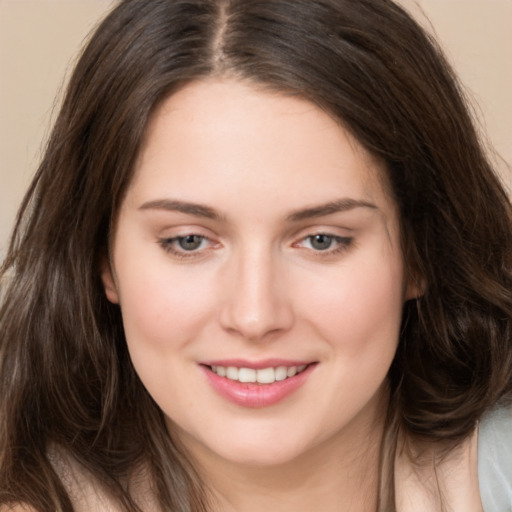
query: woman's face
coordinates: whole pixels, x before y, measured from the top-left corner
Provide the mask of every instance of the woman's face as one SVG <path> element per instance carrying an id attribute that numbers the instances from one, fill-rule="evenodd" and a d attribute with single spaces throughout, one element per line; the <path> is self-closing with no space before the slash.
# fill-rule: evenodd
<path id="1" fill-rule="evenodd" d="M 404 279 L 397 210 L 386 190 L 381 166 L 344 129 L 317 107 L 301 99 L 263 92 L 237 81 L 207 81 L 190 84 L 161 104 L 148 128 L 132 181 L 120 211 L 112 243 L 111 270 L 105 265 L 103 279 L 108 299 L 120 304 L 130 356 L 142 382 L 164 413 L 170 429 L 194 452 L 238 463 L 262 465 L 290 461 L 316 448 L 368 436 L 386 400 L 385 379 L 397 345 L 403 303 L 417 292 Z"/>

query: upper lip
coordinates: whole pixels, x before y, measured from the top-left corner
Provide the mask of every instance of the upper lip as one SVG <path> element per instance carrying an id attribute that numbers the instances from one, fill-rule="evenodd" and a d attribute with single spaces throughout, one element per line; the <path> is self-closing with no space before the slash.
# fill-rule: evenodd
<path id="1" fill-rule="evenodd" d="M 311 364 L 316 361 L 308 360 L 296 360 L 275 358 L 266 359 L 257 361 L 253 361 L 242 359 L 233 359 L 211 360 L 202 362 L 200 363 L 206 366 L 214 366 L 231 367 L 256 369 L 262 369 L 272 367 L 276 368 L 282 366 L 286 367 L 299 366 Z"/>

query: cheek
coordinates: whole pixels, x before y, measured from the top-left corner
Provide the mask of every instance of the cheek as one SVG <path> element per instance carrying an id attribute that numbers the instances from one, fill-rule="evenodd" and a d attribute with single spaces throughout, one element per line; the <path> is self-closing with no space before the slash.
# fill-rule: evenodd
<path id="1" fill-rule="evenodd" d="M 142 382 L 152 397 L 168 415 L 180 417 L 183 408 L 193 410 L 195 399 L 198 393 L 197 384 L 191 377 L 190 367 L 195 365 L 194 341 L 201 337 L 212 315 L 212 294 L 208 292 L 204 280 L 199 275 L 194 278 L 185 271 L 172 271 L 159 265 L 149 265 L 142 268 L 120 268 L 119 272 L 121 308 L 127 344 L 133 365 Z M 175 395 L 169 392 L 174 389 L 180 389 L 179 405 L 175 404 Z"/>
<path id="2" fill-rule="evenodd" d="M 309 284 L 309 299 L 304 308 L 305 314 L 326 337 L 334 348 L 342 349 L 346 357 L 357 357 L 363 354 L 373 359 L 372 353 L 394 352 L 397 344 L 404 300 L 402 266 L 400 258 L 387 253 L 384 257 L 378 253 L 358 256 L 357 261 L 351 261 L 319 279 L 317 275 Z"/>
<path id="3" fill-rule="evenodd" d="M 138 268 L 120 268 L 119 273 L 121 310 L 128 344 L 132 350 L 137 345 L 149 346 L 158 351 L 163 351 L 172 346 L 176 347 L 185 344 L 200 330 L 212 311 L 212 294 L 209 290 L 207 280 L 202 279 L 199 273 L 193 274 L 185 270 L 168 269 L 165 265 L 135 266 Z"/>
<path id="4" fill-rule="evenodd" d="M 310 280 L 311 292 L 308 304 L 304 304 L 304 314 L 317 337 L 327 342 L 328 349 L 324 353 L 326 362 L 322 375 L 321 385 L 314 398 L 323 402 L 321 421 L 327 431 L 334 432 L 342 424 L 348 424 L 362 411 L 372 407 L 381 400 L 380 395 L 397 348 L 403 308 L 403 282 L 400 259 L 358 258 L 357 264 L 348 264 L 332 273 L 329 280 Z"/>

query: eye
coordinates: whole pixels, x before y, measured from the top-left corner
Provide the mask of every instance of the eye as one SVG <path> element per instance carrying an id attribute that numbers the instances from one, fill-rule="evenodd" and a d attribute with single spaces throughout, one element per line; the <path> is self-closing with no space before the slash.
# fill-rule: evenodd
<path id="1" fill-rule="evenodd" d="M 198 235 L 194 234 L 190 234 L 182 237 L 176 237 L 175 241 L 179 247 L 185 251 L 194 251 L 200 248 L 204 241 L 205 241 L 205 237 Z"/>
<path id="2" fill-rule="evenodd" d="M 307 249 L 315 253 L 328 255 L 332 255 L 347 249 L 352 244 L 352 238 L 339 236 L 327 233 L 317 233 L 315 234 L 309 235 L 303 238 L 298 242 L 294 244 L 295 247 Z"/>
<path id="3" fill-rule="evenodd" d="M 334 237 L 330 235 L 324 234 L 315 234 L 317 235 L 312 235 L 308 237 L 309 245 L 314 249 L 320 251 L 324 251 L 330 249 L 335 241 Z"/>
<path id="4" fill-rule="evenodd" d="M 215 246 L 215 243 L 206 236 L 193 233 L 185 234 L 185 235 L 162 239 L 158 241 L 165 251 L 177 257 L 182 258 L 197 256 L 204 253 L 207 250 Z"/>

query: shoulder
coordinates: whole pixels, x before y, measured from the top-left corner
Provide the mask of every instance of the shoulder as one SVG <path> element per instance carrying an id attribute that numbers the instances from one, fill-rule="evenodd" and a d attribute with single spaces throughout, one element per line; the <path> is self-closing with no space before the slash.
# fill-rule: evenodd
<path id="1" fill-rule="evenodd" d="M 512 405 L 507 406 L 496 407 L 483 417 L 479 427 L 478 446 L 478 472 L 481 498 L 485 512 L 512 512 Z"/>

